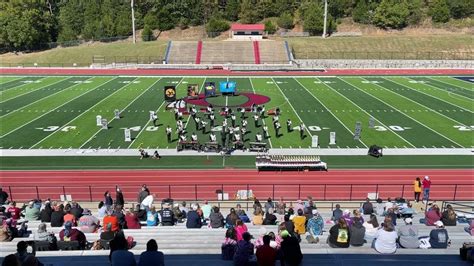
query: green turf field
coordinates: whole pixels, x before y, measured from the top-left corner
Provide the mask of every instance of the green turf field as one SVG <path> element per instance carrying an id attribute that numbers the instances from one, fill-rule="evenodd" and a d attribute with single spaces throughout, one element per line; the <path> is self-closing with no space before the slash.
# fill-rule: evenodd
<path id="1" fill-rule="evenodd" d="M 318 135 L 321 148 L 365 148 L 375 143 L 383 147 L 432 148 L 474 148 L 474 87 L 472 82 L 452 77 L 381 77 L 377 76 L 363 77 L 303 77 L 299 78 L 285 77 L 163 77 L 63 76 L 57 77 L 0 76 L 0 145 L 1 149 L 20 148 L 64 148 L 176 148 L 177 136 L 173 130 L 173 143 L 167 143 L 165 132 L 166 125 L 176 128 L 172 110 L 166 110 L 163 89 L 165 85 L 176 85 L 178 98 L 186 96 L 188 84 L 198 84 L 201 90 L 205 82 L 236 81 L 238 92 L 268 96 L 271 100 L 265 104 L 266 110 L 281 108 L 281 136 L 276 137 L 271 115 L 266 116 L 256 129 L 251 113 L 247 114 L 249 132 L 245 138 L 254 142 L 256 132 L 262 132 L 262 124 L 268 125 L 270 136 L 267 140 L 268 146 L 275 148 L 308 148 L 311 144 L 311 136 Z M 242 96 L 232 97 L 222 97 L 209 99 L 215 106 L 227 104 L 235 109 L 248 100 Z M 302 123 L 306 126 L 305 138 L 301 139 L 298 131 L 286 132 L 286 119 L 291 119 L 294 127 Z M 208 141 L 208 133 L 213 129 L 220 141 L 220 131 L 218 127 L 212 129 L 207 127 L 205 134 L 198 132 L 200 142 Z M 96 115 L 100 115 L 109 121 L 109 129 L 104 130 L 96 125 Z M 184 119 L 188 135 L 195 131 L 195 123 L 185 115 Z M 356 122 L 362 122 L 361 139 L 355 141 L 353 137 Z M 150 110 L 157 111 L 159 119 L 156 128 L 149 119 Z M 131 128 L 133 142 L 124 142 L 124 128 Z M 329 145 L 329 132 L 336 132 L 337 144 Z M 121 109 L 121 119 L 114 119 L 114 109 Z M 369 128 L 369 120 L 372 116 L 375 122 L 374 128 Z M 223 118 L 218 114 L 216 125 L 221 125 Z M 238 114 L 236 124 L 242 123 Z M 203 112 L 198 117 L 205 117 Z"/>

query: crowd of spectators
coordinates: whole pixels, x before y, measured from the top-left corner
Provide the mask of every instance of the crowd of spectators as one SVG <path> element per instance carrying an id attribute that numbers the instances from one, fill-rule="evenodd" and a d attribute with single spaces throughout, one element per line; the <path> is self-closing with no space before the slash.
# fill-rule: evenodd
<path id="1" fill-rule="evenodd" d="M 309 243 L 318 243 L 325 226 L 329 226 L 327 240 L 328 247 L 335 248 L 369 245 L 379 253 L 389 254 L 395 253 L 398 248 L 447 248 L 450 242 L 446 226 L 456 226 L 457 218 L 452 206 L 448 205 L 442 214 L 437 204 L 431 204 L 420 223 L 435 227 L 428 236 L 419 236 L 417 228 L 413 223 L 414 209 L 410 203 L 400 199 L 393 200 L 389 197 L 384 203 L 380 198 L 374 204 L 368 199 L 357 209 L 350 211 L 336 204 L 329 220 L 325 221 L 310 196 L 305 201 L 299 200 L 291 208 L 287 208 L 286 203 L 281 199 L 276 203 L 269 197 L 263 205 L 255 198 L 251 219 L 239 203 L 225 217 L 217 206 L 212 206 L 205 200 L 202 205 L 196 203 L 176 202 L 168 198 L 160 202 L 161 207 L 158 211 L 154 203 L 156 195 L 150 193 L 149 189 L 144 184 L 137 195 L 138 203 L 130 208 L 124 209 L 125 202 L 123 192 L 116 186 L 115 201 L 109 191 L 104 192 L 104 200 L 99 203 L 96 217 L 89 209 L 82 208 L 77 202 L 63 202 L 34 200 L 21 208 L 17 207 L 14 201 L 8 203 L 8 208 L 0 207 L 0 219 L 2 226 L 0 241 L 10 241 L 15 238 L 28 237 L 27 221 L 41 221 L 34 235 L 34 241 L 48 241 L 50 249 L 57 249 L 60 242 L 70 242 L 77 243 L 77 249 L 109 249 L 111 265 L 137 265 L 134 256 L 128 250 L 136 244 L 131 236 L 125 236 L 124 229 L 139 229 L 143 226 L 173 226 L 182 222 L 188 229 L 207 228 L 226 228 L 225 238 L 222 243 L 222 260 L 233 260 L 235 265 L 246 265 L 251 262 L 260 265 L 274 265 L 278 260 L 287 265 L 298 265 L 303 259 L 300 242 L 305 240 Z M 138 265 L 164 265 L 164 254 L 158 251 L 158 245 L 152 238 L 147 244 L 147 249 L 140 257 Z M 16 257 L 20 261 L 24 261 L 35 254 L 21 255 L 26 242 L 20 240 Z M 249 232 L 247 224 L 262 226 L 256 239 Z M 88 241 L 85 237 L 87 233 L 99 233 L 99 240 Z M 47 222 L 52 227 L 62 227 L 58 235 L 47 231 Z M 266 225 L 277 225 L 275 231 L 267 232 Z M 465 230 L 472 235 L 474 222 Z M 0 199 L 7 203 L 8 196 L 3 197 L 0 191 Z M 403 219 L 397 226 L 397 219 Z M 379 217 L 382 221 L 379 225 Z"/>

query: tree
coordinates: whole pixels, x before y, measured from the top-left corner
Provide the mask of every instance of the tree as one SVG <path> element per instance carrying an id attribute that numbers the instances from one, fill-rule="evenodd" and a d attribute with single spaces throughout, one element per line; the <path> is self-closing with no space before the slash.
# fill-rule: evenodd
<path id="1" fill-rule="evenodd" d="M 423 5 L 422 0 L 405 0 L 406 3 L 408 7 L 409 12 L 408 21 L 407 21 L 409 25 L 414 25 L 418 24 L 421 20 L 423 15 L 422 7 Z"/>
<path id="2" fill-rule="evenodd" d="M 352 0 L 332 0 L 328 1 L 328 12 L 332 17 L 336 18 L 340 18 L 349 16 L 352 12 L 353 2 Z"/>
<path id="3" fill-rule="evenodd" d="M 126 4 L 122 4 L 119 8 L 115 17 L 115 29 L 117 36 L 129 36 L 133 33 L 132 32 L 131 13 L 130 6 Z"/>
<path id="4" fill-rule="evenodd" d="M 274 0 L 262 0 L 257 2 L 256 6 L 257 14 L 258 12 L 260 18 L 266 18 L 278 16 L 279 14 L 277 11 L 275 4 L 273 1 Z"/>
<path id="5" fill-rule="evenodd" d="M 172 11 L 171 13 L 172 8 L 170 5 L 166 5 L 160 10 L 159 11 L 157 15 L 158 19 L 158 23 L 157 28 L 161 31 L 165 31 L 173 29 L 176 25 L 174 19 L 171 15 Z"/>
<path id="6" fill-rule="evenodd" d="M 383 0 L 380 4 L 376 9 L 373 19 L 373 23 L 377 26 L 383 28 L 389 28 L 400 29 L 408 25 L 408 18 L 411 12 L 408 10 L 408 6 L 405 1 L 395 0 Z"/>
<path id="7" fill-rule="evenodd" d="M 318 35 L 323 33 L 324 25 L 324 9 L 321 4 L 311 3 L 303 15 L 304 15 L 303 19 L 304 19 L 303 25 L 304 31 L 308 32 L 312 35 Z M 335 30 L 335 25 L 333 17 L 329 13 L 327 21 L 327 33 L 329 34 Z"/>
<path id="8" fill-rule="evenodd" d="M 229 0 L 226 5 L 225 8 L 224 15 L 225 19 L 229 20 L 230 21 L 236 21 L 239 19 L 240 5 L 240 1 L 238 0 Z"/>
<path id="9" fill-rule="evenodd" d="M 450 17 L 450 12 L 449 7 L 446 0 L 434 0 L 430 8 L 430 15 L 432 16 L 432 20 L 435 22 L 440 23 L 444 23 L 449 21 Z"/>
<path id="10" fill-rule="evenodd" d="M 256 9 L 251 0 L 243 0 L 240 6 L 240 10 L 239 17 L 240 21 L 243 23 L 253 24 L 259 21 L 259 14 L 258 14 Z"/>
<path id="11" fill-rule="evenodd" d="M 449 0 L 448 3 L 450 11 L 451 17 L 456 19 L 465 18 L 470 16 L 474 14 L 474 5 L 472 1 L 473 0 Z"/>
<path id="12" fill-rule="evenodd" d="M 265 21 L 264 26 L 265 24 L 265 31 L 269 34 L 273 34 L 275 33 L 277 29 L 275 24 L 270 20 L 266 20 L 268 21 Z"/>
<path id="13" fill-rule="evenodd" d="M 287 13 L 284 13 L 278 18 L 277 23 L 279 27 L 286 29 L 292 29 L 294 26 L 293 19 L 292 15 L 288 12 L 285 12 Z"/>
<path id="14" fill-rule="evenodd" d="M 59 32 L 58 41 L 63 42 L 74 40 L 78 39 L 84 26 L 84 10 L 83 6 L 80 1 L 76 0 L 72 0 L 67 2 L 60 8 L 59 15 Z"/>
<path id="15" fill-rule="evenodd" d="M 354 22 L 365 24 L 370 24 L 371 22 L 371 18 L 366 0 L 359 0 L 356 5 L 353 11 L 352 17 L 353 17 Z"/>
<path id="16" fill-rule="evenodd" d="M 145 15 L 144 20 L 144 24 L 147 25 L 153 30 L 158 28 L 158 20 L 157 15 L 152 12 L 149 12 Z"/>
<path id="17" fill-rule="evenodd" d="M 213 37 L 217 36 L 222 32 L 227 31 L 230 27 L 230 25 L 224 20 L 216 18 L 211 18 L 207 24 L 206 25 L 206 32 L 207 32 L 209 36 Z"/>
<path id="18" fill-rule="evenodd" d="M 87 40 L 92 39 L 98 39 L 102 36 L 101 31 L 100 23 L 101 15 L 99 3 L 96 1 L 89 1 L 87 5 L 84 6 L 84 25 L 81 33 L 83 38 Z"/>
<path id="19" fill-rule="evenodd" d="M 148 41 L 152 41 L 154 37 L 153 35 L 153 31 L 152 31 L 150 26 L 146 24 L 145 25 L 142 32 L 142 40 L 146 42 Z"/>
<path id="20" fill-rule="evenodd" d="M 30 50 L 34 50 L 46 47 L 52 40 L 53 32 L 55 21 L 53 16 L 47 6 L 36 2 L 15 2 L 5 3 L 0 11 L 0 23 L 1 27 L 0 42 L 6 51 Z"/>

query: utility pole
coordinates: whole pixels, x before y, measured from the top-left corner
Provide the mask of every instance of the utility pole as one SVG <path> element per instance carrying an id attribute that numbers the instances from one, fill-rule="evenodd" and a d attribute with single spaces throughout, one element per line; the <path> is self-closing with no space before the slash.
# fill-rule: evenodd
<path id="1" fill-rule="evenodd" d="M 136 44 L 136 40 L 135 25 L 134 8 L 134 0 L 131 0 L 131 9 L 132 23 L 132 27 L 133 39 L 133 43 Z"/>
<path id="2" fill-rule="evenodd" d="M 324 20 L 323 33 L 322 37 L 325 38 L 326 38 L 327 32 L 327 19 L 328 5 L 327 0 L 325 0 L 324 9 Z"/>

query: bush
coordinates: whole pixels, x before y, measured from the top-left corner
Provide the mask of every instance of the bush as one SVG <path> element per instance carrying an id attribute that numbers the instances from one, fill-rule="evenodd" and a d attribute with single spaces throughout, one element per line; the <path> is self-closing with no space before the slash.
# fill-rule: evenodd
<path id="1" fill-rule="evenodd" d="M 352 17 L 354 22 L 365 24 L 370 24 L 371 20 L 370 13 L 368 7 L 368 6 L 365 0 L 359 0 L 353 11 Z"/>
<path id="2" fill-rule="evenodd" d="M 380 4 L 376 9 L 373 19 L 373 23 L 377 26 L 383 28 L 387 28 L 400 29 L 408 25 L 408 19 L 410 12 L 406 3 L 407 2 L 401 2 L 397 0 L 383 0 Z"/>
<path id="3" fill-rule="evenodd" d="M 146 42 L 148 41 L 152 41 L 154 39 L 153 32 L 151 29 L 152 28 L 148 25 L 145 25 L 142 32 L 142 40 Z"/>
<path id="4" fill-rule="evenodd" d="M 447 0 L 435 0 L 432 4 L 430 10 L 430 14 L 432 17 L 433 22 L 442 23 L 448 22 L 450 18 L 450 12 L 449 7 L 446 1 Z"/>
<path id="5" fill-rule="evenodd" d="M 229 23 L 228 23 L 224 20 L 215 18 L 211 18 L 207 24 L 206 25 L 206 32 L 207 32 L 209 36 L 215 36 L 214 34 L 223 32 L 228 30 L 230 27 Z"/>
<path id="6" fill-rule="evenodd" d="M 277 23 L 279 27 L 286 29 L 292 29 L 294 26 L 293 22 L 293 18 L 291 14 L 287 12 L 285 12 L 278 18 Z"/>
<path id="7" fill-rule="evenodd" d="M 273 24 L 271 20 L 267 20 L 267 22 L 266 20 L 264 24 L 265 26 L 265 31 L 269 34 L 273 34 L 275 33 L 277 29 L 275 24 Z"/>

